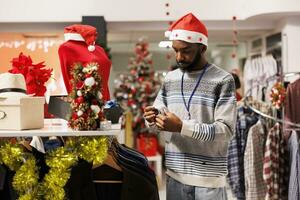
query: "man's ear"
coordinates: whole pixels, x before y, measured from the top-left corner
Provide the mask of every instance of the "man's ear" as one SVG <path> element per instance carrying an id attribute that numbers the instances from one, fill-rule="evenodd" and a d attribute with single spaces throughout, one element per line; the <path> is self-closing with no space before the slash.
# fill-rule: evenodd
<path id="1" fill-rule="evenodd" d="M 204 45 L 201 44 L 200 46 L 201 50 L 201 54 L 204 54 L 206 52 L 207 48 L 207 47 L 208 46 Z"/>

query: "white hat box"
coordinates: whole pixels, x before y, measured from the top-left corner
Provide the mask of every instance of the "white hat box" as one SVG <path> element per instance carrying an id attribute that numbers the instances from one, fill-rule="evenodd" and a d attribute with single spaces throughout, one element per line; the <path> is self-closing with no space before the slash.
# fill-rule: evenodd
<path id="1" fill-rule="evenodd" d="M 44 105 L 45 101 L 44 97 L 31 97 L 25 96 L 27 97 L 10 97 L 6 98 L 4 97 L 0 97 L 0 130 L 14 130 L 35 129 L 44 128 Z"/>

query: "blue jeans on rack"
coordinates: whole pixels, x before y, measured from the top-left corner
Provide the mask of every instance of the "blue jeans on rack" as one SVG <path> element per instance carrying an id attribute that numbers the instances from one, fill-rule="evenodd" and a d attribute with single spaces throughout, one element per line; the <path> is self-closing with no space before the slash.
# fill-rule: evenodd
<path id="1" fill-rule="evenodd" d="M 183 184 L 168 176 L 166 181 L 167 181 L 166 185 L 167 189 L 167 200 L 227 200 L 227 197 L 226 188 L 208 188 L 192 186 Z"/>

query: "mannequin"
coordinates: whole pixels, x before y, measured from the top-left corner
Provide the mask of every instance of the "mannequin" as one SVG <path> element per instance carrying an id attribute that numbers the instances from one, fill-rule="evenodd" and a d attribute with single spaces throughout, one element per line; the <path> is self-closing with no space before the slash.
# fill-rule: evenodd
<path id="1" fill-rule="evenodd" d="M 101 92 L 105 101 L 110 100 L 110 95 L 108 86 L 108 82 L 110 73 L 111 66 L 111 62 L 108 58 L 103 48 L 95 44 L 97 33 L 96 28 L 88 25 L 72 25 L 65 28 L 64 32 L 65 40 L 66 42 L 61 45 L 58 50 L 60 61 L 62 74 L 67 92 L 70 93 L 72 90 L 71 79 L 72 79 L 71 75 L 72 65 L 76 63 L 80 63 L 85 64 L 90 62 L 94 62 L 98 63 L 99 67 L 99 73 L 102 79 L 102 84 L 103 88 Z"/>

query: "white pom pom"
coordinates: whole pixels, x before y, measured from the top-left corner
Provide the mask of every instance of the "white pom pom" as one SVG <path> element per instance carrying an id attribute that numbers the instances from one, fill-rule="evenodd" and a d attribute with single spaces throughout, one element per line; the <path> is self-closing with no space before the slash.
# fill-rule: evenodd
<path id="1" fill-rule="evenodd" d="M 99 69 L 98 68 L 97 66 L 93 66 L 92 69 L 93 70 L 95 71 Z"/>
<path id="2" fill-rule="evenodd" d="M 90 87 L 94 85 L 95 83 L 95 79 L 92 77 L 88 77 L 90 78 L 86 78 L 84 82 L 85 85 Z"/>
<path id="3" fill-rule="evenodd" d="M 98 98 L 101 99 L 103 98 L 103 96 L 101 92 L 98 92 Z"/>
<path id="4" fill-rule="evenodd" d="M 101 109 L 100 108 L 98 105 L 91 105 L 90 107 L 94 112 L 95 113 L 99 113 Z"/>
<path id="5" fill-rule="evenodd" d="M 81 90 L 78 90 L 77 92 L 77 96 L 82 96 L 82 94 Z"/>
<path id="6" fill-rule="evenodd" d="M 83 111 L 79 110 L 77 113 L 78 117 L 79 116 L 83 115 Z"/>
<path id="7" fill-rule="evenodd" d="M 93 45 L 89 45 L 88 48 L 89 51 L 92 52 L 95 50 L 95 46 Z"/>
<path id="8" fill-rule="evenodd" d="M 168 38 L 170 37 L 172 32 L 170 31 L 166 31 L 165 33 L 165 37 Z"/>

